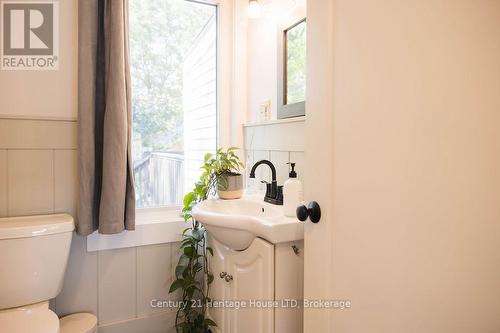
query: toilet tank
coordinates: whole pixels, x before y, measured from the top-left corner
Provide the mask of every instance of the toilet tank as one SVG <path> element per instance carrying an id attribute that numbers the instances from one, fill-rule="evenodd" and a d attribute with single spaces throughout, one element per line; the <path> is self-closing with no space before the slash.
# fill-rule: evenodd
<path id="1" fill-rule="evenodd" d="M 20 217 L 0 218 L 0 309 L 11 308 L 45 301 L 56 297 L 61 291 L 70 248 L 74 223 L 73 218 L 67 214 L 57 214 L 55 215 L 47 215 Z"/>

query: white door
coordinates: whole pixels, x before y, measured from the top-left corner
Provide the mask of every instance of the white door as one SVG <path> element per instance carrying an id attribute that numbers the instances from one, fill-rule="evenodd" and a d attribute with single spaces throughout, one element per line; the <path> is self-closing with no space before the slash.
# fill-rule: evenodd
<path id="1" fill-rule="evenodd" d="M 213 307 L 209 309 L 209 315 L 217 323 L 218 327 L 211 329 L 216 333 L 269 333 L 274 332 L 274 308 L 266 307 L 265 302 L 274 300 L 274 246 L 266 241 L 257 238 L 248 249 L 240 252 L 231 250 L 210 236 L 209 243 L 213 250 L 214 256 L 210 258 L 210 268 L 214 275 L 214 280 L 210 290 L 210 295 L 216 304 L 221 304 L 217 301 L 237 301 L 234 303 L 226 302 L 223 307 Z M 246 309 L 241 306 L 242 302 L 246 302 Z M 255 301 L 264 303 L 250 303 Z"/>
<path id="2" fill-rule="evenodd" d="M 305 333 L 399 333 L 500 332 L 500 208 L 500 37 L 500 2 L 488 0 L 398 1 L 308 0 L 308 65 L 306 143 L 305 199 L 319 202 L 323 215 L 318 225 L 307 222 L 305 233 L 305 298 L 310 300 L 347 299 L 353 303 L 350 310 L 305 309 Z"/>
<path id="3" fill-rule="evenodd" d="M 305 147 L 306 155 L 304 186 L 304 196 L 307 202 L 317 201 L 321 207 L 322 215 L 320 222 L 314 225 L 309 219 L 305 225 L 304 277 L 304 300 L 325 300 L 331 298 L 332 250 L 332 219 L 333 203 L 331 199 L 333 190 L 333 99 L 332 95 L 333 91 L 333 38 L 331 0 L 309 0 L 307 11 L 307 68 L 306 143 Z M 304 333 L 323 332 L 330 332 L 329 319 L 330 310 L 304 308 Z"/>
<path id="4" fill-rule="evenodd" d="M 227 262 L 228 272 L 232 279 L 228 282 L 230 285 L 230 292 L 229 299 L 239 301 L 244 300 L 248 302 L 258 301 L 265 302 L 274 301 L 274 246 L 264 240 L 257 238 L 247 250 L 240 252 L 235 252 L 229 257 Z M 238 309 L 229 309 L 230 323 L 230 328 L 229 332 L 248 333 L 267 333 L 274 332 L 274 309 L 265 306 L 266 303 L 252 305 L 248 303 L 249 307 Z"/>

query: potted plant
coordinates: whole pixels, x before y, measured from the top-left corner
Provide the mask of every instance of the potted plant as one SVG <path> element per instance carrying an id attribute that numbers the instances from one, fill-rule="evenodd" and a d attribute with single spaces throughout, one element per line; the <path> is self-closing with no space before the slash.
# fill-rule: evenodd
<path id="1" fill-rule="evenodd" d="M 209 161 L 214 167 L 217 179 L 217 193 L 220 199 L 239 199 L 243 195 L 244 183 L 243 175 L 239 171 L 245 166 L 234 152 L 239 148 L 232 147 L 225 151 L 221 149 L 217 149 L 215 156 L 212 156 Z"/>
<path id="2" fill-rule="evenodd" d="M 210 286 L 214 279 L 214 275 L 209 271 L 208 254 L 213 255 L 213 250 L 207 246 L 207 236 L 206 231 L 201 224 L 192 217 L 192 209 L 198 203 L 230 189 L 239 188 L 234 186 L 231 179 L 238 176 L 237 172 L 244 166 L 234 151 L 239 148 L 232 147 L 226 150 L 218 149 L 215 154 L 207 153 L 204 158 L 203 171 L 192 192 L 187 193 L 184 198 L 183 217 L 185 221 L 190 223 L 189 227 L 184 230 L 182 240 L 180 244 L 181 255 L 175 270 L 175 279 L 170 288 L 169 293 L 182 290 L 182 299 L 176 315 L 175 328 L 178 333 L 210 333 L 210 328 L 218 325 L 207 316 L 207 307 L 211 300 L 209 294 Z M 241 182 L 241 190 L 243 187 Z"/>

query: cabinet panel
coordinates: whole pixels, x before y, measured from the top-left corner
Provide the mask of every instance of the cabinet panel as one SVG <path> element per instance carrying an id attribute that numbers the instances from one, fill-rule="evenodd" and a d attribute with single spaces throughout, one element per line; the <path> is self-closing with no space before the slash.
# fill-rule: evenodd
<path id="1" fill-rule="evenodd" d="M 209 237 L 209 244 L 212 248 L 214 253 L 213 257 L 209 255 L 209 263 L 211 272 L 214 274 L 214 280 L 210 287 L 210 296 L 214 301 L 214 302 L 226 300 L 229 296 L 229 284 L 219 277 L 221 272 L 226 272 L 226 260 L 231 250 L 211 237 Z M 229 326 L 229 319 L 224 308 L 218 308 L 214 307 L 208 309 L 209 316 L 217 323 L 218 327 L 211 329 L 215 333 L 227 333 L 231 332 L 227 329 Z"/>
<path id="2" fill-rule="evenodd" d="M 230 331 L 241 333 L 265 333 L 274 332 L 274 307 L 265 307 L 265 304 L 274 301 L 274 246 L 267 242 L 257 238 L 247 250 L 239 252 L 233 252 L 227 259 L 228 269 L 228 273 L 232 275 L 233 280 L 229 282 L 230 288 L 229 300 L 245 301 L 248 308 L 234 309 L 226 309 L 230 319 Z M 260 306 L 251 303 L 255 301 L 264 303 Z"/>

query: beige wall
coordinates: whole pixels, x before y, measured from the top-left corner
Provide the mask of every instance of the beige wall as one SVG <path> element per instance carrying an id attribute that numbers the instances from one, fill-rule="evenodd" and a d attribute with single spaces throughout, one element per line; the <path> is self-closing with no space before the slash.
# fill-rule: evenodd
<path id="1" fill-rule="evenodd" d="M 60 5 L 60 32 L 60 38 L 59 71 L 0 71 L 0 116 L 12 116 L 73 119 L 77 117 L 77 51 L 78 35 L 77 0 L 61 0 Z"/>
<path id="2" fill-rule="evenodd" d="M 334 151 L 333 290 L 335 297 L 352 299 L 352 310 L 332 313 L 332 332 L 427 332 L 493 332 L 500 332 L 500 0 L 430 0 L 400 1 L 335 0 L 334 5 L 335 87 L 334 92 Z"/>

